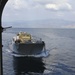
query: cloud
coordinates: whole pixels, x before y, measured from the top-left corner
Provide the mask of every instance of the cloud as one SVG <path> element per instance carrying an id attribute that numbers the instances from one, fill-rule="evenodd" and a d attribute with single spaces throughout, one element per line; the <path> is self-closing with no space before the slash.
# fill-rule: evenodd
<path id="1" fill-rule="evenodd" d="M 68 3 L 66 3 L 66 4 L 68 8 L 68 9 L 72 9 L 72 6 Z"/>
<path id="2" fill-rule="evenodd" d="M 62 3 L 60 4 L 46 4 L 45 7 L 47 9 L 60 10 L 72 10 L 72 6 L 68 3 L 63 3 L 65 4 Z"/>
<path id="3" fill-rule="evenodd" d="M 58 10 L 58 8 L 56 4 L 47 4 L 46 3 L 45 8 L 50 9 Z"/>
<path id="4" fill-rule="evenodd" d="M 18 9 L 29 8 L 30 5 L 30 1 L 26 0 L 10 0 L 7 2 L 7 6 L 6 4 L 7 8 L 15 9 Z"/>
<path id="5" fill-rule="evenodd" d="M 34 9 L 40 8 L 38 9 L 42 8 L 41 9 L 47 8 L 45 9 L 58 10 L 71 10 L 72 8 L 71 4 L 67 1 L 69 0 L 60 0 L 62 1 L 58 0 L 12 0 L 14 1 L 10 0 L 8 2 L 7 8 L 8 6 L 8 8 L 17 9 L 32 9 L 36 8 Z"/>
<path id="6" fill-rule="evenodd" d="M 32 9 L 36 8 L 41 7 L 41 4 L 34 0 L 12 0 L 14 1 L 10 0 L 9 0 L 7 4 L 8 9 L 9 8 L 21 10 L 19 9 Z"/>
<path id="7" fill-rule="evenodd" d="M 23 0 L 14 0 L 14 5 L 13 5 L 15 9 L 19 9 L 24 8 L 26 7 L 27 9 L 28 5 L 27 2 Z"/>
<path id="8" fill-rule="evenodd" d="M 72 6 L 68 3 L 66 3 L 62 4 L 64 3 L 58 5 L 58 6 L 60 10 L 72 10 Z"/>

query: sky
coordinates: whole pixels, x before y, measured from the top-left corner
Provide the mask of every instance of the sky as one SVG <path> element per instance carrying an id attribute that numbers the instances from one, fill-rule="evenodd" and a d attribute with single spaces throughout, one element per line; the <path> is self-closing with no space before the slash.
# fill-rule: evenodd
<path id="1" fill-rule="evenodd" d="M 30 27 L 35 28 L 39 27 L 42 28 L 40 27 L 44 28 L 42 27 L 50 28 L 75 28 L 75 0 L 8 0 L 8 1 L 4 9 L 2 17 L 2 25 L 4 26 L 8 26 L 10 25 L 14 27 L 28 27 L 32 28 Z"/>

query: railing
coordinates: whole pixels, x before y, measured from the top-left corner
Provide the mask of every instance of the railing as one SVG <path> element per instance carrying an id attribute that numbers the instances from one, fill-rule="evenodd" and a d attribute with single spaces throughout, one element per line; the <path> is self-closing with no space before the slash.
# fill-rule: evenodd
<path id="1" fill-rule="evenodd" d="M 34 42 L 42 42 L 42 39 L 38 37 L 34 36 L 32 36 L 31 41 Z"/>

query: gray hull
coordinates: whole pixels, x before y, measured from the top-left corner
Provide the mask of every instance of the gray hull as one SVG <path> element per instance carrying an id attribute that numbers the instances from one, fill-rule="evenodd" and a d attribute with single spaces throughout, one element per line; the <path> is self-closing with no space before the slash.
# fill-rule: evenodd
<path id="1" fill-rule="evenodd" d="M 42 43 L 27 43 L 23 44 L 25 43 L 19 43 L 21 44 L 14 43 L 13 46 L 14 53 L 20 54 L 23 55 L 32 55 L 41 53 L 43 49 L 45 44 L 43 43 L 45 42 L 40 42 Z"/>

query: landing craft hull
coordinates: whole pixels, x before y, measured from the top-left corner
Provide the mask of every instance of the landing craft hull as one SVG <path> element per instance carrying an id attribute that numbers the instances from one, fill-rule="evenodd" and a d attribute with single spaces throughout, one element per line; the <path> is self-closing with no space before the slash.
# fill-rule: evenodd
<path id="1" fill-rule="evenodd" d="M 24 43 L 26 44 L 22 43 L 20 43 L 16 44 L 18 43 L 13 43 L 13 47 L 14 53 L 20 54 L 23 55 L 33 55 L 40 54 L 43 50 L 44 46 L 44 42 L 43 41 L 39 43 Z"/>

